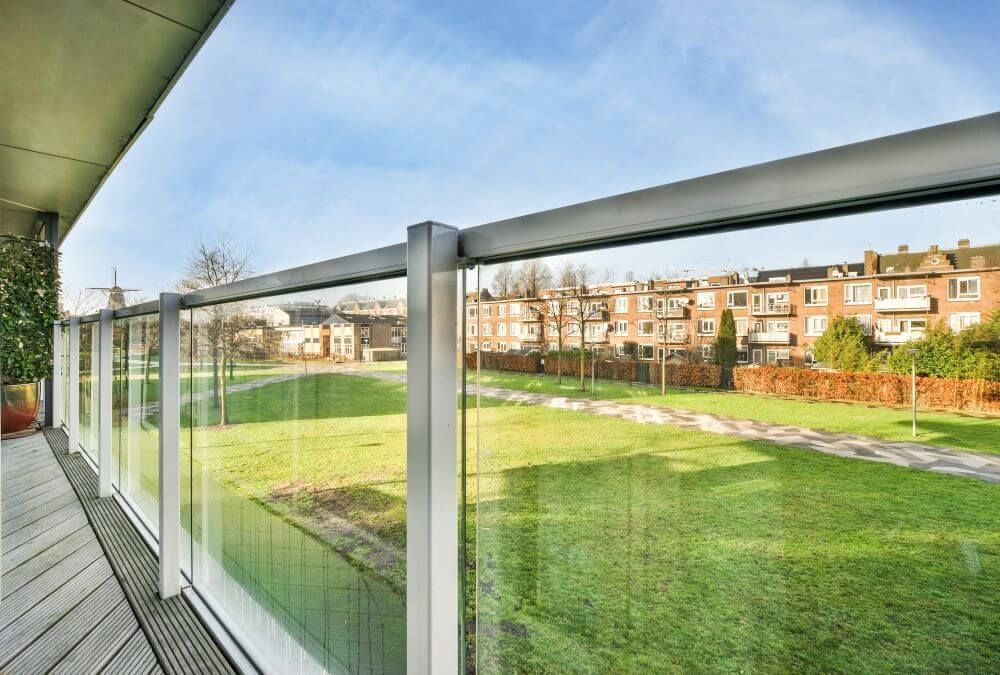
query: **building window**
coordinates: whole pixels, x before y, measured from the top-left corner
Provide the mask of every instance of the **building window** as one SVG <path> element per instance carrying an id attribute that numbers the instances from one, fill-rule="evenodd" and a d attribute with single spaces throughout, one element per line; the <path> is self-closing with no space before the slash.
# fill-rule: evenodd
<path id="1" fill-rule="evenodd" d="M 555 334 L 559 332 L 558 329 L 558 324 L 555 322 L 551 322 L 549 323 L 548 324 L 548 330 L 551 334 Z"/>
<path id="2" fill-rule="evenodd" d="M 498 318 L 502 318 L 506 317 L 506 305 L 502 304 L 497 306 L 497 314 Z"/>
<path id="3" fill-rule="evenodd" d="M 498 351 L 502 352 L 506 352 L 508 349 L 508 344 L 504 342 L 499 342 L 498 345 Z"/>
<path id="4" fill-rule="evenodd" d="M 786 320 L 776 320 L 766 322 L 766 333 L 786 333 L 790 332 L 790 322 Z"/>
<path id="5" fill-rule="evenodd" d="M 628 333 L 628 321 L 620 320 L 616 322 L 616 326 L 615 331 L 617 335 L 626 336 Z"/>
<path id="6" fill-rule="evenodd" d="M 484 317 L 490 317 L 492 313 L 491 308 L 492 307 L 487 305 L 482 307 L 481 316 Z"/>
<path id="7" fill-rule="evenodd" d="M 619 297 L 615 299 L 615 313 L 628 313 L 628 297 Z"/>
<path id="8" fill-rule="evenodd" d="M 475 307 L 470 307 L 467 309 L 467 313 L 468 317 L 473 318 L 477 316 L 477 308 Z"/>
<path id="9" fill-rule="evenodd" d="M 828 318 L 825 316 L 807 316 L 805 319 L 805 334 L 811 336 L 818 336 L 824 333 L 828 324 Z"/>
<path id="10" fill-rule="evenodd" d="M 714 358 L 715 350 L 715 346 L 712 344 L 700 344 L 700 350 L 703 360 L 708 361 L 712 361 Z"/>
<path id="11" fill-rule="evenodd" d="M 911 299 L 923 298 L 927 296 L 927 285 L 909 285 L 907 286 L 899 286 L 896 290 L 896 297 L 900 299 Z"/>
<path id="12" fill-rule="evenodd" d="M 519 335 L 519 324 L 515 322 L 511 322 L 509 325 L 509 329 L 508 334 L 511 336 L 515 336 Z"/>
<path id="13" fill-rule="evenodd" d="M 642 320 L 637 322 L 638 332 L 638 336 L 651 336 L 653 333 L 653 328 L 654 322 L 651 320 Z"/>
<path id="14" fill-rule="evenodd" d="M 708 310 L 715 309 L 715 292 L 698 292 L 696 298 L 696 305 L 699 310 Z"/>
<path id="15" fill-rule="evenodd" d="M 509 303 L 509 315 L 513 317 L 514 316 L 520 316 L 520 303 Z"/>
<path id="16" fill-rule="evenodd" d="M 638 346 L 638 353 L 639 359 L 644 360 L 653 360 L 653 345 L 643 344 Z"/>
<path id="17" fill-rule="evenodd" d="M 625 345 L 622 343 L 616 343 L 614 346 L 614 352 L 616 357 L 621 358 L 625 356 Z"/>
<path id="18" fill-rule="evenodd" d="M 477 325 L 474 323 L 469 323 L 467 333 L 470 336 L 475 337 L 477 334 Z"/>
<path id="19" fill-rule="evenodd" d="M 497 324 L 497 336 L 506 336 L 506 323 L 501 322 Z"/>
<path id="20" fill-rule="evenodd" d="M 804 288 L 804 304 L 807 306 L 826 306 L 828 303 L 828 290 L 827 286 L 808 286 Z"/>
<path id="21" fill-rule="evenodd" d="M 746 347 L 738 348 L 737 355 L 737 363 L 742 363 L 744 364 L 748 362 L 748 351 Z"/>
<path id="22" fill-rule="evenodd" d="M 980 312 L 967 312 L 965 313 L 953 313 L 949 315 L 949 326 L 953 331 L 957 332 L 969 327 L 980 323 Z"/>
<path id="23" fill-rule="evenodd" d="M 482 324 L 482 335 L 485 336 L 490 336 L 492 332 L 492 328 L 491 324 Z"/>
<path id="24" fill-rule="evenodd" d="M 491 346 L 490 342 L 486 341 L 481 343 L 481 349 L 484 351 L 491 351 Z"/>
<path id="25" fill-rule="evenodd" d="M 734 320 L 736 332 L 737 337 L 743 337 L 747 336 L 748 332 L 748 322 L 747 318 L 735 318 Z"/>
<path id="26" fill-rule="evenodd" d="M 786 348 L 767 348 L 767 363 L 772 364 L 776 364 L 790 361 L 790 350 Z"/>
<path id="27" fill-rule="evenodd" d="M 815 361 L 812 349 L 807 347 L 804 351 L 804 363 L 810 366 L 815 364 Z"/>
<path id="28" fill-rule="evenodd" d="M 567 325 L 567 336 L 580 336 L 580 324 L 576 322 L 572 322 Z"/>
<path id="29" fill-rule="evenodd" d="M 716 322 L 714 318 L 702 318 L 697 320 L 697 331 L 698 335 L 709 335 L 707 336 L 715 335 L 716 327 Z"/>
<path id="30" fill-rule="evenodd" d="M 653 307 L 653 300 L 651 296 L 639 296 L 637 299 L 637 311 L 642 312 L 651 312 Z"/>
<path id="31" fill-rule="evenodd" d="M 748 307 L 748 292 L 744 290 L 742 291 L 729 291 L 727 294 L 727 308 L 744 309 Z"/>
<path id="32" fill-rule="evenodd" d="M 979 277 L 959 277 L 948 279 L 948 299 L 952 301 L 966 301 L 979 299 L 980 295 L 980 284 Z"/>
<path id="33" fill-rule="evenodd" d="M 870 282 L 863 284 L 848 284 L 844 286 L 844 300 L 845 304 L 853 305 L 862 304 L 870 304 L 872 300 L 871 294 L 872 292 Z"/>

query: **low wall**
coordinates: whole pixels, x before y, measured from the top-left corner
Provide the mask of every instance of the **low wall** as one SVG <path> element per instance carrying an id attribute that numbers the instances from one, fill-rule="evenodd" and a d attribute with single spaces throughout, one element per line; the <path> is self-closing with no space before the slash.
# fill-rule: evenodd
<path id="1" fill-rule="evenodd" d="M 735 368 L 733 372 L 734 386 L 739 391 L 784 396 L 797 396 L 809 398 L 895 405 L 911 405 L 911 380 L 910 376 L 884 373 L 832 372 L 797 368 L 764 366 Z M 917 406 L 974 412 L 1000 414 L 1000 382 L 991 380 L 956 379 L 917 377 Z"/>

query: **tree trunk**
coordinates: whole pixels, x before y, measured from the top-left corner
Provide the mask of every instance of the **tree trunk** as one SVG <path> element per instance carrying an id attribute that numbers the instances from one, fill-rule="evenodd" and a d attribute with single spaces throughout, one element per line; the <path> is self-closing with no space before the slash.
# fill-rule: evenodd
<path id="1" fill-rule="evenodd" d="M 219 364 L 217 351 L 213 351 L 213 367 L 212 376 L 213 398 L 213 407 L 218 408 L 220 403 L 219 400 Z"/>
<path id="2" fill-rule="evenodd" d="M 583 336 L 583 332 L 582 321 L 581 324 L 580 358 L 580 391 L 586 391 L 586 386 L 585 363 L 586 358 L 585 343 Z"/>
<path id="3" fill-rule="evenodd" d="M 221 373 L 219 392 L 219 409 L 220 413 L 219 422 L 220 427 L 228 425 L 228 407 L 227 384 L 227 380 L 226 357 L 223 355 L 220 373 Z"/>

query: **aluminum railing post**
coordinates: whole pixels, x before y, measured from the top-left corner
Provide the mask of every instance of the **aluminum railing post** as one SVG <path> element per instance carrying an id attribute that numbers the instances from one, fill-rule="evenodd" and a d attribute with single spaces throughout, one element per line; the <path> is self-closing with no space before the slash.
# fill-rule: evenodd
<path id="1" fill-rule="evenodd" d="M 457 393 L 457 229 L 430 222 L 408 228 L 407 271 L 408 323 L 407 436 L 407 671 L 417 675 L 446 675 L 459 673 L 460 598 L 459 579 Z"/>
<path id="2" fill-rule="evenodd" d="M 159 375 L 159 474 L 160 480 L 158 522 L 159 540 L 159 593 L 161 598 L 168 598 L 180 594 L 180 467 L 179 446 L 180 412 L 180 314 L 181 295 L 174 293 L 160 293 L 159 338 L 160 352 Z"/>

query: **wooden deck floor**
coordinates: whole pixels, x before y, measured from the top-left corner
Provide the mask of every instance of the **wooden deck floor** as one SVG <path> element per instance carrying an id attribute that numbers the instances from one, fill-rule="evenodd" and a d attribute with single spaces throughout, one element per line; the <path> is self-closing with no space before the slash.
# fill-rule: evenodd
<path id="1" fill-rule="evenodd" d="M 118 581 L 75 492 L 44 437 L 41 433 L 29 437 L 2 442 L 2 577 L 0 581 L 0 673 L 157 673 L 164 672 Z"/>

